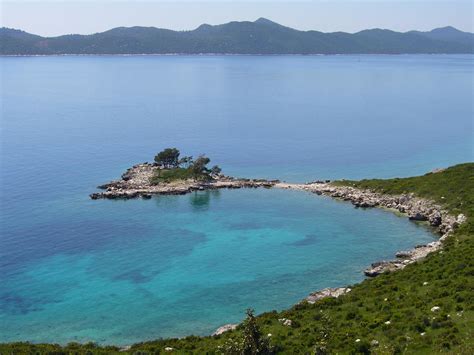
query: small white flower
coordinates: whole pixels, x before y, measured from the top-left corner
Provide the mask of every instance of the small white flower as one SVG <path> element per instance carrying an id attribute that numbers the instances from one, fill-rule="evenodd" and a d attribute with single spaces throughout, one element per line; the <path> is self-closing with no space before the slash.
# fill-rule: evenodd
<path id="1" fill-rule="evenodd" d="M 361 340 L 360 339 L 356 339 L 355 342 L 360 342 Z"/>
<path id="2" fill-rule="evenodd" d="M 270 333 L 269 332 L 267 336 L 270 337 L 273 335 Z"/>
<path id="3" fill-rule="evenodd" d="M 390 325 L 391 323 L 391 321 L 387 321 L 383 324 Z"/>
<path id="4" fill-rule="evenodd" d="M 424 283 L 423 281 L 423 286 L 429 285 L 427 284 L 429 283 L 425 281 Z"/>
<path id="5" fill-rule="evenodd" d="M 388 301 L 388 298 L 385 298 L 384 301 Z"/>
<path id="6" fill-rule="evenodd" d="M 419 334 L 421 335 L 422 336 L 423 336 L 427 333 L 423 332 Z"/>
<path id="7" fill-rule="evenodd" d="M 441 309 L 440 308 L 439 306 L 435 306 L 431 308 L 431 311 L 433 312 L 437 312 Z"/>

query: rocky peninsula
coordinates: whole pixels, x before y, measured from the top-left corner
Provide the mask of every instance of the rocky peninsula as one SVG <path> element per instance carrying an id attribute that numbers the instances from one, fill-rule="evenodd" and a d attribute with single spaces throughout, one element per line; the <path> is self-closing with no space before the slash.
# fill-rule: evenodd
<path id="1" fill-rule="evenodd" d="M 389 209 L 395 212 L 407 215 L 410 220 L 427 222 L 441 236 L 439 240 L 423 245 L 418 245 L 410 250 L 397 252 L 394 260 L 383 260 L 374 263 L 364 271 L 366 276 L 373 277 L 385 272 L 398 270 L 425 257 L 430 253 L 442 249 L 442 242 L 458 226 L 466 221 L 466 217 L 461 214 L 453 216 L 433 201 L 417 197 L 413 194 L 389 195 L 332 182 L 328 180 L 320 180 L 302 184 L 288 183 L 277 180 L 253 179 L 234 178 L 221 174 L 220 169 L 211 170 L 204 168 L 206 173 L 205 179 L 195 179 L 191 178 L 166 180 L 155 180 L 161 171 L 167 170 L 165 165 L 170 163 L 160 158 L 155 158 L 155 163 L 146 162 L 129 168 L 119 179 L 97 187 L 105 191 L 90 194 L 90 199 L 125 199 L 138 198 L 149 199 L 154 195 L 180 195 L 202 190 L 221 189 L 260 188 L 276 188 L 300 190 L 331 197 L 352 203 L 357 208 L 372 208 L 376 207 Z M 178 166 L 179 151 L 175 150 L 175 156 L 176 166 Z M 165 152 L 174 151 L 169 147 Z M 192 157 L 187 158 L 190 162 Z"/>
<path id="2" fill-rule="evenodd" d="M 151 183 L 153 178 L 161 168 L 157 163 L 145 163 L 136 165 L 128 169 L 119 180 L 112 181 L 97 187 L 105 191 L 90 194 L 90 198 L 95 200 L 100 199 L 126 199 L 139 198 L 148 199 L 155 195 L 181 195 L 196 191 L 220 189 L 260 188 L 258 187 L 270 188 L 280 181 L 276 180 L 250 179 L 235 178 L 226 176 L 222 174 L 212 174 L 209 179 L 203 180 L 190 179 L 161 182 L 155 184 Z"/>
<path id="3" fill-rule="evenodd" d="M 300 190 L 341 200 L 353 204 L 355 208 L 383 208 L 406 215 L 410 220 L 424 222 L 430 225 L 434 231 L 440 234 L 440 239 L 424 245 L 418 245 L 410 250 L 397 252 L 393 260 L 384 260 L 373 263 L 363 273 L 369 277 L 374 277 L 383 273 L 396 271 L 404 268 L 408 265 L 424 258 L 429 254 L 442 248 L 444 240 L 461 224 L 468 219 L 462 214 L 454 216 L 449 213 L 438 204 L 430 200 L 417 197 L 412 193 L 394 195 L 377 192 L 348 185 L 342 181 L 319 180 L 303 184 L 281 182 L 277 180 L 235 178 L 223 175 L 220 168 L 214 166 L 211 170 L 206 167 L 210 160 L 206 156 L 201 156 L 195 161 L 190 157 L 179 158 L 179 151 L 175 148 L 168 148 L 156 155 L 154 164 L 147 162 L 133 166 L 124 173 L 119 180 L 112 181 L 98 187 L 104 191 L 90 194 L 90 199 L 127 199 L 138 198 L 149 199 L 154 195 L 181 195 L 196 191 L 218 189 L 263 188 L 274 188 Z M 346 294 L 352 290 L 347 287 L 328 288 L 312 293 L 301 302 L 312 303 L 328 297 L 337 298 Z M 226 324 L 215 331 L 212 335 L 217 336 L 237 328 L 237 324 Z M 292 319 L 280 318 L 283 325 L 291 326 Z"/>
<path id="4" fill-rule="evenodd" d="M 191 156 L 182 156 L 178 148 L 166 148 L 155 155 L 153 164 L 147 162 L 130 167 L 119 179 L 97 187 L 106 191 L 91 194 L 90 198 L 95 200 L 100 199 L 124 199 L 139 198 L 149 199 L 154 195 L 181 195 L 194 191 L 227 188 L 231 189 L 264 187 L 268 188 L 273 186 L 280 181 L 275 180 L 271 181 L 254 179 L 238 179 L 223 175 L 219 166 L 207 167 L 211 160 L 206 155 L 200 155 L 195 159 Z"/>

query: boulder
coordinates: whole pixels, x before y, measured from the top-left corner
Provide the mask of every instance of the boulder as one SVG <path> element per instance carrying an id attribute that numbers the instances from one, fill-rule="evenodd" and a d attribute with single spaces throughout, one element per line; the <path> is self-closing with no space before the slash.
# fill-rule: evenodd
<path id="1" fill-rule="evenodd" d="M 292 325 L 292 320 L 286 318 L 282 318 L 277 320 L 285 326 L 287 326 L 291 327 Z"/>
<path id="2" fill-rule="evenodd" d="M 326 288 L 322 290 L 312 293 L 305 299 L 308 303 L 313 304 L 318 301 L 322 299 L 330 297 L 337 298 L 351 291 L 351 289 L 346 287 L 342 287 L 338 288 Z"/>
<path id="3" fill-rule="evenodd" d="M 236 329 L 238 325 L 236 324 L 227 324 L 218 328 L 212 335 L 213 336 L 215 336 L 223 334 L 223 333 L 229 331 L 234 330 Z"/>
<path id="4" fill-rule="evenodd" d="M 466 222 L 467 219 L 465 215 L 463 214 L 459 214 L 456 219 L 456 221 L 458 224 L 462 224 Z"/>
<path id="5" fill-rule="evenodd" d="M 369 277 L 374 277 L 386 272 L 389 272 L 404 268 L 406 264 L 402 262 L 398 261 L 381 261 L 379 262 L 373 263 L 370 268 L 364 270 L 364 274 Z"/>
<path id="6" fill-rule="evenodd" d="M 410 220 L 419 221 L 427 221 L 428 219 L 428 217 L 422 213 L 420 212 L 414 212 L 410 214 L 409 217 Z"/>
<path id="7" fill-rule="evenodd" d="M 428 219 L 431 226 L 437 226 L 441 225 L 442 221 L 442 217 L 440 212 L 436 211 L 430 215 Z"/>

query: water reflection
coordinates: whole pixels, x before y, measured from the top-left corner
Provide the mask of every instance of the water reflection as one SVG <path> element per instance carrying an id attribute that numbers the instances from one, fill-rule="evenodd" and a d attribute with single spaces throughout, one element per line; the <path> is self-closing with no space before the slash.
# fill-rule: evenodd
<path id="1" fill-rule="evenodd" d="M 211 199 L 219 199 L 221 194 L 220 190 L 207 190 L 205 191 L 197 191 L 190 194 L 190 202 L 192 207 L 197 210 L 208 210 Z"/>

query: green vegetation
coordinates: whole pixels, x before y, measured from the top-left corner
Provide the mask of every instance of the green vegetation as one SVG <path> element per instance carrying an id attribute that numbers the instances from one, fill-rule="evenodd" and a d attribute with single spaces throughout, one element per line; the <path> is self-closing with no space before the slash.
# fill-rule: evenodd
<path id="1" fill-rule="evenodd" d="M 301 31 L 280 25 L 264 18 L 252 22 L 246 21 L 229 23 L 215 26 L 204 24 L 191 31 L 178 31 L 149 27 L 119 27 L 104 32 L 87 35 L 68 35 L 53 37 L 42 37 L 14 29 L 0 28 L 0 55 L 11 54 L 45 54 L 161 54 L 170 53 L 193 54 L 209 53 L 236 54 L 318 54 L 431 53 L 474 53 L 474 35 L 451 27 L 438 28 L 428 32 L 410 31 L 405 33 L 379 29 L 370 29 L 351 34 L 342 32 L 324 33 L 317 31 Z"/>
<path id="2" fill-rule="evenodd" d="M 443 206 L 454 215 L 462 213 L 469 217 L 474 218 L 474 163 L 461 164 L 438 172 L 428 173 L 422 176 L 405 178 L 383 179 L 375 179 L 356 181 L 345 180 L 334 182 L 334 184 L 354 186 L 363 189 L 368 189 L 379 192 L 389 194 L 413 193 L 420 197 L 431 199 Z M 469 231 L 470 234 L 474 233 L 474 223 L 471 221 L 464 226 L 463 231 Z"/>
<path id="3" fill-rule="evenodd" d="M 157 154 L 154 159 L 156 163 L 164 167 L 165 168 L 175 168 L 179 166 L 180 164 L 179 155 L 180 157 L 180 151 L 176 148 L 167 148 Z M 183 158 L 186 159 L 188 158 Z"/>
<path id="4" fill-rule="evenodd" d="M 240 337 L 232 338 L 228 339 L 224 344 L 218 348 L 222 353 L 236 355 L 269 354 L 273 354 L 274 352 L 272 348 L 269 344 L 269 337 L 263 334 L 256 320 L 253 309 L 247 309 L 246 314 L 248 314 L 241 327 L 242 331 Z"/>
<path id="5" fill-rule="evenodd" d="M 179 180 L 188 180 L 190 179 L 202 181 L 209 181 L 221 173 L 220 167 L 214 166 L 210 169 L 206 167 L 210 162 L 209 158 L 203 155 L 194 160 L 192 156 L 186 156 L 180 159 L 180 151 L 176 148 L 167 148 L 157 154 L 154 159 L 156 164 L 158 164 L 160 168 L 152 178 L 151 183 L 154 184 L 158 184 L 165 181 L 166 183 Z"/>
<path id="6" fill-rule="evenodd" d="M 474 163 L 453 166 L 441 172 L 410 178 L 383 180 L 341 181 L 336 184 L 348 184 L 389 193 L 412 192 L 420 196 L 433 199 L 455 214 L 462 213 L 468 217 L 467 222 L 448 238 L 443 250 L 432 254 L 422 261 L 408 266 L 401 271 L 382 275 L 353 286 L 351 292 L 336 299 L 324 299 L 314 304 L 303 303 L 281 312 L 272 311 L 253 318 L 253 312 L 247 313 L 247 320 L 235 330 L 215 337 L 201 337 L 191 336 L 181 339 L 162 339 L 133 345 L 128 353 L 143 354 L 165 353 L 165 347 L 172 347 L 176 353 L 217 354 L 225 353 L 266 354 L 271 352 L 290 354 L 431 354 L 435 353 L 474 354 L 474 243 L 473 239 L 474 223 Z M 92 344 L 81 345 L 73 344 L 63 348 L 49 344 L 33 345 L 25 343 L 0 344 L 0 354 L 29 353 L 113 353 L 117 348 L 96 347 Z M 286 326 L 280 322 L 281 318 L 292 319 L 292 326 Z M 430 311 L 433 306 L 441 307 L 438 312 Z"/>

